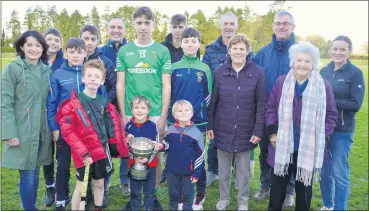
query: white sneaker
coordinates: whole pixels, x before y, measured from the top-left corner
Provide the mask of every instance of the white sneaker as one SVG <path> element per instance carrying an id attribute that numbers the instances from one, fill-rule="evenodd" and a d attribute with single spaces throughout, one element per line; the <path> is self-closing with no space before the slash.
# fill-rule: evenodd
<path id="1" fill-rule="evenodd" d="M 206 194 L 204 195 L 200 193 L 198 193 L 198 195 L 197 193 L 193 203 L 193 210 L 203 210 L 203 205 L 206 198 Z"/>
<path id="2" fill-rule="evenodd" d="M 226 210 L 227 206 L 231 203 L 230 202 L 229 200 L 220 200 L 216 205 L 216 210 Z"/>
<path id="3" fill-rule="evenodd" d="M 323 205 L 320 209 L 321 211 L 326 210 L 333 210 L 333 207 L 329 208 L 328 208 L 324 206 Z"/>
<path id="4" fill-rule="evenodd" d="M 238 207 L 238 211 L 247 211 L 248 209 L 248 205 L 241 205 Z"/>
<path id="5" fill-rule="evenodd" d="M 183 203 L 178 203 L 178 210 L 183 210 Z"/>

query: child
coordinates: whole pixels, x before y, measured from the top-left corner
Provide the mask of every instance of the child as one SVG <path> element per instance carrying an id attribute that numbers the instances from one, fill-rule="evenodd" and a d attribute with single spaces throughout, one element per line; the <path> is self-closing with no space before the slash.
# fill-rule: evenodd
<path id="1" fill-rule="evenodd" d="M 159 140 L 157 128 L 156 124 L 152 121 L 150 119 L 148 115 L 150 110 L 150 105 L 149 101 L 146 97 L 142 96 L 136 96 L 130 103 L 131 111 L 133 116 L 127 124 L 125 130 L 127 134 L 127 138 L 131 140 L 131 138 L 136 137 L 143 137 L 148 138 L 158 143 Z M 153 210 L 154 202 L 156 178 L 156 166 L 158 165 L 157 156 L 149 163 L 147 158 L 134 158 L 130 153 L 130 157 L 128 161 L 128 169 L 136 162 L 141 164 L 148 165 L 150 174 L 149 179 L 142 181 L 135 180 L 130 177 L 130 205 L 132 210 L 139 210 L 141 202 L 141 190 L 143 187 L 144 199 L 144 205 L 146 210 Z"/>
<path id="2" fill-rule="evenodd" d="M 172 107 L 174 102 L 181 99 L 189 101 L 193 106 L 194 114 L 190 120 L 193 122 L 203 135 L 203 140 L 206 140 L 206 133 L 208 121 L 207 114 L 207 107 L 209 103 L 211 94 L 212 86 L 211 72 L 209 67 L 198 59 L 196 55 L 200 46 L 200 34 L 195 28 L 186 28 L 181 35 L 181 47 L 184 52 L 183 58 L 178 62 L 172 64 L 172 75 L 171 82 L 172 86 L 171 97 L 171 103 L 170 107 Z M 206 195 L 206 176 L 205 165 L 199 179 L 200 180 L 196 183 L 197 189 L 196 187 L 197 193 L 194 201 L 193 210 L 202 210 Z M 168 121 L 169 125 L 175 123 L 175 118 L 169 109 Z M 179 210 L 181 209 L 182 203 L 180 198 Z"/>
<path id="3" fill-rule="evenodd" d="M 176 122 L 168 128 L 163 144 L 159 144 L 162 150 L 168 151 L 167 164 L 166 162 L 167 172 L 167 177 L 169 192 L 169 210 L 178 210 L 178 203 L 180 199 L 180 194 L 182 195 L 183 205 L 183 210 L 193 210 L 192 204 L 194 193 L 194 183 L 196 183 L 202 173 L 204 166 L 204 138 L 200 130 L 191 121 L 193 114 L 193 108 L 190 102 L 186 100 L 177 100 L 172 107 L 172 112 L 175 118 Z"/>
<path id="4" fill-rule="evenodd" d="M 121 120 L 119 115 L 115 108 L 111 103 L 107 103 L 106 99 L 97 93 L 98 89 L 104 82 L 106 71 L 102 62 L 99 59 L 86 62 L 82 71 L 82 81 L 85 85 L 85 89 L 77 95 L 73 90 L 70 99 L 65 101 L 61 106 L 57 114 L 56 119 L 60 126 L 63 138 L 71 148 L 73 160 L 76 170 L 77 181 L 72 200 L 72 210 L 79 210 L 85 167 L 88 161 L 91 165 L 89 174 L 95 182 L 94 187 L 94 194 L 95 210 L 102 210 L 102 205 L 104 193 L 104 178 L 112 174 L 114 170 L 111 156 L 128 156 L 128 148 L 126 144 Z"/>
<path id="5" fill-rule="evenodd" d="M 47 104 L 47 114 L 49 126 L 52 133 L 52 137 L 57 146 L 56 151 L 57 168 L 56 171 L 56 210 L 65 210 L 65 206 L 70 203 L 69 190 L 69 185 L 71 157 L 70 147 L 61 137 L 59 133 L 59 125 L 55 120 L 55 116 L 61 104 L 67 99 L 69 99 L 72 89 L 80 93 L 84 88 L 84 84 L 82 83 L 81 76 L 82 65 L 86 55 L 86 46 L 83 40 L 78 38 L 72 37 L 67 40 L 66 47 L 66 59 L 61 68 L 53 72 L 50 78 L 50 85 L 51 87 L 48 95 Z M 105 89 L 102 85 L 99 89 L 99 94 L 106 96 Z"/>

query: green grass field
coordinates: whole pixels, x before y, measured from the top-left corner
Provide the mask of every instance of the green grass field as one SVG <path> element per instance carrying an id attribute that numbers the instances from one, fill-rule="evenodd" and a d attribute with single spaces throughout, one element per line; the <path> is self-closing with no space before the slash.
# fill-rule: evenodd
<path id="1" fill-rule="evenodd" d="M 349 205 L 349 210 L 368 210 L 368 89 L 366 88 L 364 103 L 360 111 L 357 115 L 357 123 L 354 144 L 352 145 L 350 157 L 351 177 L 351 191 Z M 19 180 L 19 175 L 18 171 L 1 168 L 1 210 L 22 210 L 18 188 Z M 112 177 L 109 195 L 110 205 L 106 210 L 119 210 L 128 200 L 128 198 L 124 198 L 119 191 L 119 160 L 115 159 L 114 164 L 116 169 Z M 267 210 L 268 200 L 260 201 L 253 200 L 254 193 L 258 191 L 260 183 L 259 180 L 259 163 L 258 156 L 255 156 L 255 175 L 250 181 L 250 191 L 249 210 Z M 207 198 L 203 207 L 208 210 L 214 210 L 219 197 L 218 181 L 211 186 L 207 188 Z M 43 204 L 43 200 L 45 195 L 45 188 L 42 169 L 40 175 L 40 185 L 38 191 L 37 207 L 41 210 L 53 210 L 54 206 L 50 208 L 46 208 Z M 319 183 L 315 182 L 313 186 L 313 197 L 311 209 L 316 210 L 322 206 Z M 167 182 L 159 188 L 159 198 L 165 209 L 168 209 L 168 195 Z M 366 87 L 368 87 L 368 61 L 353 61 L 355 64 L 367 67 L 361 67 L 364 74 Z M 232 181 L 231 198 L 231 203 L 228 209 L 233 210 L 237 209 L 237 194 Z M 72 191 L 75 184 L 75 171 L 73 167 L 71 169 L 71 182 Z M 2 59 L 2 70 L 6 64 L 13 59 Z M 255 155 L 259 155 L 259 148 L 256 148 Z M 323 60 L 322 63 L 325 64 L 330 60 Z"/>

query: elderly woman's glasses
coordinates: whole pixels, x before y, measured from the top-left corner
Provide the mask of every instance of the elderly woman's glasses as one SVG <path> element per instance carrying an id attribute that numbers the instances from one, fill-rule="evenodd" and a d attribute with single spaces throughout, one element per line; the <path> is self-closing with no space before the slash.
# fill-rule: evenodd
<path id="1" fill-rule="evenodd" d="M 282 25 L 284 27 L 286 27 L 290 25 L 294 25 L 292 23 L 288 22 L 282 22 L 284 23 L 278 22 L 274 22 L 273 24 L 276 26 L 280 27 Z"/>

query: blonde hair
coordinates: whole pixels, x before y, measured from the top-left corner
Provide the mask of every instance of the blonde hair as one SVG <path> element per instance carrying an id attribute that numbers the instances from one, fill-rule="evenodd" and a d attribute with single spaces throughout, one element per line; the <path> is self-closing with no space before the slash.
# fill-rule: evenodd
<path id="1" fill-rule="evenodd" d="M 176 111 L 177 109 L 178 111 L 178 108 L 184 105 L 188 106 L 192 112 L 193 114 L 193 107 L 191 103 L 189 101 L 185 100 L 180 100 L 176 101 L 173 105 L 172 110 L 172 114 L 174 115 Z"/>
<path id="2" fill-rule="evenodd" d="M 83 66 L 82 71 L 82 76 L 84 76 L 87 68 L 95 68 L 100 70 L 103 76 L 103 79 L 105 79 L 106 73 L 106 69 L 105 69 L 103 61 L 100 59 L 92 59 L 94 60 L 90 60 L 86 62 Z"/>
<path id="3" fill-rule="evenodd" d="M 240 43 L 244 43 L 246 45 L 247 51 L 250 51 L 251 47 L 251 43 L 249 39 L 246 35 L 242 34 L 237 34 L 235 35 L 229 39 L 227 49 L 230 50 L 232 46 L 237 44 Z"/>

